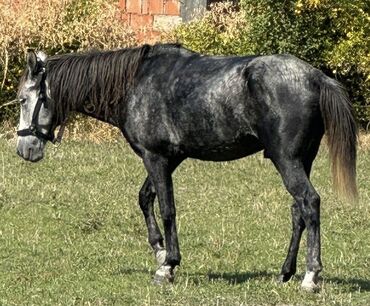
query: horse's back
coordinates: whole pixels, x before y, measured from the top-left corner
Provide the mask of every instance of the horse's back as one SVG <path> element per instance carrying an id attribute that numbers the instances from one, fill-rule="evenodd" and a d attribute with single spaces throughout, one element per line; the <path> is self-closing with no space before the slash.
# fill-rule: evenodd
<path id="1" fill-rule="evenodd" d="M 163 50 L 163 54 L 155 55 L 146 65 L 136 91 L 129 102 L 125 129 L 130 139 L 149 150 L 170 155 L 178 155 L 208 160 L 231 160 L 252 154 L 270 145 L 270 138 L 266 136 L 277 129 L 283 129 L 283 132 L 297 130 L 296 124 L 301 124 L 304 114 L 305 103 L 312 98 L 308 75 L 312 67 L 291 56 L 229 57 L 204 56 L 186 51 L 167 53 Z M 309 99 L 298 97 L 300 92 Z"/>

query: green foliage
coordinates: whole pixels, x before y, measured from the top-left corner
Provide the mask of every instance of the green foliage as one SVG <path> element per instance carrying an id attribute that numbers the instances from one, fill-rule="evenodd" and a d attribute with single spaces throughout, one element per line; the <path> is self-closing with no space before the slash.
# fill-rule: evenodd
<path id="1" fill-rule="evenodd" d="M 250 30 L 248 34 L 248 43 L 256 54 L 287 53 L 291 53 L 317 66 L 322 64 L 320 60 L 321 55 L 328 47 L 332 42 L 328 33 L 330 30 L 330 21 L 322 11 L 314 11 L 310 9 L 304 10 L 297 4 L 291 1 L 280 1 L 266 0 L 258 2 L 247 0 L 243 0 L 243 6 L 249 16 Z"/>
<path id="2" fill-rule="evenodd" d="M 0 138 L 0 284 L 0 305 L 289 305 L 368 305 L 370 298 L 370 229 L 369 225 L 370 203 L 369 177 L 370 167 L 370 151 L 359 151 L 358 179 L 361 201 L 355 206 L 340 203 L 331 191 L 328 153 L 323 149 L 315 161 L 312 179 L 322 198 L 321 221 L 324 271 L 322 275 L 322 291 L 316 295 L 302 292 L 299 288 L 305 268 L 306 238 L 304 234 L 299 254 L 297 276 L 289 283 L 283 286 L 275 281 L 286 254 L 291 232 L 290 205 L 292 201 L 273 165 L 260 154 L 234 162 L 220 163 L 187 160 L 173 173 L 177 211 L 177 221 L 182 254 L 182 264 L 177 270 L 177 277 L 173 285 L 160 287 L 151 283 L 157 265 L 148 242 L 145 222 L 137 202 L 138 192 L 145 177 L 144 165 L 123 141 L 101 145 L 80 141 L 76 142 L 66 141 L 58 148 L 48 147 L 46 159 L 38 164 L 26 163 L 15 154 L 14 143 Z"/>
<path id="3" fill-rule="evenodd" d="M 15 118 L 19 107 L 13 104 L 5 106 L 8 100 L 14 100 L 19 79 L 24 68 L 25 52 L 27 48 L 41 49 L 50 54 L 73 52 L 89 49 L 108 49 L 120 47 L 125 47 L 135 44 L 134 33 L 125 26 L 118 17 L 120 13 L 116 1 L 96 0 L 69 0 L 65 1 L 51 0 L 46 2 L 42 0 L 25 0 L 15 1 L 0 1 L 0 121 Z"/>
<path id="4" fill-rule="evenodd" d="M 338 79 L 346 85 L 354 102 L 360 122 L 364 125 L 370 121 L 370 58 L 368 38 L 370 31 L 370 20 L 368 2 L 359 0 L 298 0 L 286 1 L 264 0 L 260 1 L 248 0 L 240 0 L 240 11 L 233 8 L 231 4 L 225 4 L 217 5 L 194 21 L 179 27 L 172 32 L 172 38 L 197 51 L 212 54 L 258 54 L 291 53 L 309 62 L 329 75 Z"/>
<path id="5" fill-rule="evenodd" d="M 165 40 L 176 40 L 193 50 L 203 53 L 214 54 L 224 54 L 226 55 L 247 53 L 253 49 L 247 49 L 246 36 L 248 32 L 248 25 L 244 11 L 237 11 L 231 3 L 221 3 L 212 7 L 212 10 L 208 11 L 193 21 L 179 26 L 172 32 L 165 36 Z"/>
<path id="6" fill-rule="evenodd" d="M 337 43 L 333 45 L 326 55 L 327 62 L 330 67 L 347 86 L 350 90 L 352 96 L 356 98 L 355 103 L 360 118 L 364 124 L 370 122 L 370 44 L 369 40 L 370 30 L 370 9 L 369 2 L 360 0 L 341 0 L 337 6 L 327 7 L 333 19 L 333 26 L 338 37 Z"/>

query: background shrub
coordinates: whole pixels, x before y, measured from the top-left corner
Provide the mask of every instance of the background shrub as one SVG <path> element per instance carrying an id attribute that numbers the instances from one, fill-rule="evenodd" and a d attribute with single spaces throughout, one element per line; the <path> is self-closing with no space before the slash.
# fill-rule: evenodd
<path id="1" fill-rule="evenodd" d="M 215 54 L 241 54 L 250 53 L 254 50 L 248 46 L 247 40 L 249 31 L 249 24 L 244 10 L 236 10 L 231 2 L 220 3 L 211 6 L 211 10 L 205 12 L 199 17 L 188 23 L 181 24 L 173 31 L 164 36 L 164 41 L 169 40 L 178 41 L 191 49 L 202 53 Z"/>
<path id="2" fill-rule="evenodd" d="M 21 0 L 17 1 L 5 0 L 0 2 L 0 107 L 0 123 L 5 119 L 10 120 L 16 118 L 19 106 L 13 104 L 6 106 L 7 102 L 14 99 L 19 78 L 24 68 L 25 53 L 28 48 L 42 49 L 49 54 L 72 52 L 90 49 L 108 49 L 131 46 L 135 43 L 134 34 L 118 17 L 120 12 L 116 1 L 110 0 L 67 0 L 63 1 L 55 0 L 44 1 L 40 0 Z"/>
<path id="3" fill-rule="evenodd" d="M 368 33 L 370 33 L 370 16 L 367 2 L 360 0 L 266 0 L 240 0 L 240 8 L 236 9 L 229 3 L 220 3 L 192 22 L 181 25 L 171 33 L 165 36 L 166 40 L 175 40 L 194 50 L 204 53 L 215 54 L 258 54 L 291 53 L 309 62 L 329 75 L 338 79 L 346 85 L 354 102 L 359 120 L 364 127 L 370 123 L 370 56 L 368 44 Z M 14 99 L 18 80 L 24 67 L 25 49 L 30 48 L 42 49 L 51 54 L 77 51 L 94 48 L 105 49 L 135 45 L 134 34 L 118 19 L 120 13 L 115 0 L 48 0 L 21 0 L 17 1 L 3 0 L 0 4 L 0 121 L 16 117 L 18 109 L 16 105 L 3 106 L 10 100 Z"/>
<path id="4" fill-rule="evenodd" d="M 190 23 L 181 25 L 172 32 L 167 38 L 180 42 L 191 49 L 210 54 L 258 54 L 291 53 L 309 62 L 316 67 L 345 84 L 350 93 L 361 124 L 365 127 L 370 121 L 370 56 L 367 36 L 370 31 L 370 20 L 368 4 L 364 1 L 358 0 L 294 0 L 289 1 L 277 0 L 240 0 L 240 8 L 236 8 L 227 3 L 214 5 L 212 9 Z"/>

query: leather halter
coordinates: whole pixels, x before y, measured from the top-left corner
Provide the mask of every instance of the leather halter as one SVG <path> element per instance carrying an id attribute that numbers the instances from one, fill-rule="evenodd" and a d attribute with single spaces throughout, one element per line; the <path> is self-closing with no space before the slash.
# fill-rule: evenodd
<path id="1" fill-rule="evenodd" d="M 46 78 L 45 67 L 41 67 L 39 74 L 41 74 L 40 90 L 37 102 L 33 112 L 31 124 L 28 128 L 16 131 L 18 136 L 29 136 L 31 135 L 44 140 L 52 142 L 54 144 L 57 142 L 61 142 L 63 134 L 65 129 L 66 121 L 62 122 L 60 129 L 59 129 L 57 137 L 55 138 L 53 131 L 50 130 L 47 134 L 43 133 L 40 126 L 38 122 L 40 110 L 43 104 L 46 109 L 48 106 L 48 100 L 46 92 Z M 40 63 L 40 61 L 37 62 Z"/>

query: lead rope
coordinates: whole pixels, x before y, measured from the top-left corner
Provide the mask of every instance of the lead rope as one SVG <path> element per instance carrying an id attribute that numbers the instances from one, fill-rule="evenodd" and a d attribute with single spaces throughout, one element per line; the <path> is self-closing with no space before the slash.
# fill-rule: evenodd
<path id="1" fill-rule="evenodd" d="M 60 126 L 57 136 L 53 141 L 53 144 L 59 143 L 60 145 L 61 143 L 65 129 L 65 128 L 67 124 L 67 120 L 68 119 L 64 120 Z"/>

